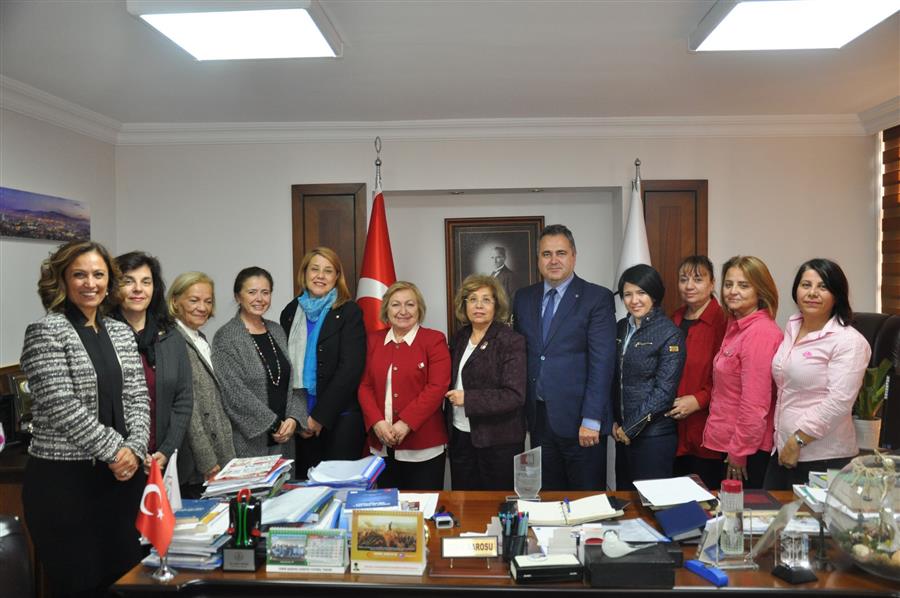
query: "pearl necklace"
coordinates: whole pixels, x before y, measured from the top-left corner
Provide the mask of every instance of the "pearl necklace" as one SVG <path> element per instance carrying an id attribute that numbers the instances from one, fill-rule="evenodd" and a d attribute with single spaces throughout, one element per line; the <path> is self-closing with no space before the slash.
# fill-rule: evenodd
<path id="1" fill-rule="evenodd" d="M 278 387 L 280 382 L 282 373 L 280 363 L 280 359 L 278 359 L 278 353 L 272 336 L 267 329 L 265 334 L 266 334 L 270 343 L 275 358 L 277 369 L 277 375 L 273 376 L 271 369 L 260 348 L 257 343 L 256 338 L 251 335 L 256 350 L 268 374 L 269 379 L 274 387 Z"/>

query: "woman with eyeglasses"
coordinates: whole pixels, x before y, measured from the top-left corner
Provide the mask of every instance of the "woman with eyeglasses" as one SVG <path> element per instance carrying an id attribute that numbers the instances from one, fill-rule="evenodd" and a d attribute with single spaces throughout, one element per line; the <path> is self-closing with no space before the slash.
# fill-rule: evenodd
<path id="1" fill-rule="evenodd" d="M 510 490 L 514 486 L 512 462 L 515 455 L 523 451 L 526 427 L 524 411 L 526 374 L 525 338 L 508 327 L 510 311 L 507 295 L 497 278 L 484 275 L 471 275 L 464 280 L 455 297 L 455 315 L 462 326 L 451 342 L 451 390 L 446 394 L 449 404 L 445 410 L 448 434 L 452 486 L 453 490 Z"/>

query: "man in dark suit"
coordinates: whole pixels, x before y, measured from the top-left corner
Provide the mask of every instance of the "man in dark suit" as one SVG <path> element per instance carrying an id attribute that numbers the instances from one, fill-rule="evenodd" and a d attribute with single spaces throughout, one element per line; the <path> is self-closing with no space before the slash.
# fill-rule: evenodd
<path id="1" fill-rule="evenodd" d="M 506 293 L 508 298 L 512 301 L 513 293 L 513 280 L 514 272 L 506 265 L 507 255 L 506 248 L 502 246 L 496 246 L 491 257 L 494 264 L 494 269 L 490 275 L 494 278 L 496 278 Z"/>
<path id="2" fill-rule="evenodd" d="M 544 281 L 521 289 L 515 294 L 514 307 L 515 329 L 526 337 L 528 371 L 526 405 L 532 447 L 542 446 L 542 488 L 549 490 L 603 490 L 606 486 L 606 452 L 604 435 L 611 433 L 612 423 L 611 386 L 614 370 L 616 327 L 612 292 L 607 289 L 585 281 L 574 274 L 576 247 L 571 231 L 563 225 L 550 225 L 543 230 L 539 242 L 538 265 Z"/>

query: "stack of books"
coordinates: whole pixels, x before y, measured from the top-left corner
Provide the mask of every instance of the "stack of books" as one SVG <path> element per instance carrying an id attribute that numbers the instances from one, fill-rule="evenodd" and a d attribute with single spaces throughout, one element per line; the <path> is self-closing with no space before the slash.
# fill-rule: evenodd
<path id="1" fill-rule="evenodd" d="M 322 485 L 337 488 L 370 489 L 374 486 L 378 476 L 385 469 L 384 461 L 381 457 L 373 455 L 354 461 L 323 461 L 309 470 L 307 475 L 308 479 L 307 485 L 314 486 Z"/>
<path id="2" fill-rule="evenodd" d="M 168 564 L 175 568 L 209 570 L 220 567 L 222 562 L 222 547 L 231 539 L 227 532 L 229 524 L 229 503 L 210 500 L 183 500 L 183 508 L 176 512 L 176 525 L 168 552 Z M 155 547 L 142 562 L 147 566 L 158 567 L 160 560 Z"/>
<path id="3" fill-rule="evenodd" d="M 318 522 L 318 514 L 331 500 L 334 494 L 334 490 L 324 486 L 317 487 L 302 487 L 293 489 L 283 493 L 276 497 L 265 499 L 262 503 L 261 525 L 268 525 L 290 523 L 298 523 L 303 521 L 312 522 Z M 312 515 L 316 515 L 313 521 Z"/>
<path id="4" fill-rule="evenodd" d="M 243 488 L 248 488 L 255 494 L 276 492 L 288 477 L 293 460 L 282 458 L 279 454 L 259 457 L 239 458 L 232 459 L 211 481 L 204 482 L 206 489 L 203 494 L 204 498 L 235 494 Z"/>

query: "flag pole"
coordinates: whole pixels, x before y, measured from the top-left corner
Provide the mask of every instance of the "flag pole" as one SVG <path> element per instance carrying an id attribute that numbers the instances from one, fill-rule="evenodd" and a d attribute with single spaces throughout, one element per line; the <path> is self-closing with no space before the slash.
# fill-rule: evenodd
<path id="1" fill-rule="evenodd" d="M 168 565 L 168 552 L 164 555 L 160 555 L 160 567 L 150 575 L 153 579 L 161 583 L 168 583 L 174 579 L 178 572 Z"/>

